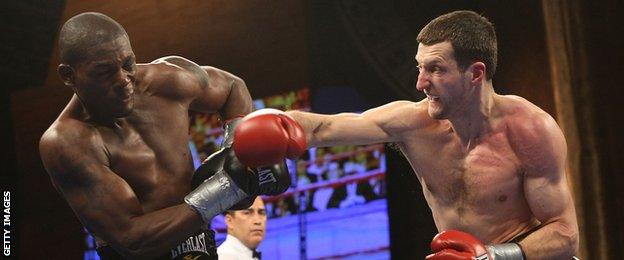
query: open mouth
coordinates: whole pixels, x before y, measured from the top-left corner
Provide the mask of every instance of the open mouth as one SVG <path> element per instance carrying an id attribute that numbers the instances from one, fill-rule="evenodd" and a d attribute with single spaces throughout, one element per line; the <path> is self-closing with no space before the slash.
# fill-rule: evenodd
<path id="1" fill-rule="evenodd" d="M 427 95 L 427 99 L 431 102 L 437 102 L 441 99 L 439 97 L 435 96 L 433 96 Z"/>

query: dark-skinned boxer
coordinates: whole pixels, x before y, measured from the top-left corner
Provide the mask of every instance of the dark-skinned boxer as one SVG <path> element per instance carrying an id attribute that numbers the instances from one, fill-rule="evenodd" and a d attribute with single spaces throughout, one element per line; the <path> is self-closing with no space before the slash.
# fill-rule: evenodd
<path id="1" fill-rule="evenodd" d="M 227 143 L 198 169 L 196 181 L 197 187 L 192 187 L 193 169 L 191 154 L 188 146 L 189 110 L 207 113 L 217 113 L 226 121 L 251 112 L 251 98 L 243 80 L 229 73 L 213 67 L 201 66 L 181 57 L 173 56 L 161 58 L 146 64 L 137 64 L 128 36 L 122 26 L 107 16 L 97 13 L 84 13 L 73 17 L 64 24 L 59 34 L 59 59 L 58 73 L 64 84 L 74 92 L 68 104 L 40 139 L 41 158 L 54 186 L 66 200 L 78 218 L 95 238 L 99 252 L 104 259 L 169 259 L 189 257 L 197 259 L 215 259 L 216 253 L 210 232 L 203 229 L 212 217 L 254 195 L 282 191 L 286 182 L 276 179 L 287 174 L 267 173 L 248 166 L 271 165 L 282 161 L 269 154 L 266 160 L 259 159 L 254 165 L 242 165 Z M 254 140 L 253 133 L 241 134 L 240 140 Z M 236 150 L 242 157 L 255 152 L 241 149 Z M 274 182 L 265 182 L 267 175 L 276 178 Z"/>

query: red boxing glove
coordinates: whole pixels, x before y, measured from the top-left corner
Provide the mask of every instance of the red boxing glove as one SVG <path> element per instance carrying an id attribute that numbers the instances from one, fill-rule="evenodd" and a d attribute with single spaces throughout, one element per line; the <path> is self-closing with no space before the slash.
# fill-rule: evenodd
<path id="1" fill-rule="evenodd" d="M 258 167 L 271 165 L 282 162 L 286 158 L 292 159 L 302 155 L 307 148 L 307 141 L 305 133 L 302 127 L 293 119 L 282 111 L 274 109 L 262 109 L 249 114 L 244 117 L 242 121 L 236 128 L 234 132 L 234 139 L 233 148 L 238 159 L 245 165 L 251 167 Z"/>
<path id="2" fill-rule="evenodd" d="M 493 259 L 488 254 L 487 250 L 483 243 L 473 236 L 464 232 L 453 230 L 446 231 L 442 231 L 434 237 L 431 243 L 431 248 L 434 253 L 427 256 L 425 260 L 482 260 Z"/>

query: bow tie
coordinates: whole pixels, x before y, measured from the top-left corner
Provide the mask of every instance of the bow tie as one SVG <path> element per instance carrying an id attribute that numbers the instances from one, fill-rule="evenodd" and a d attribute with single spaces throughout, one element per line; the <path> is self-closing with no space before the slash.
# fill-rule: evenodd
<path id="1" fill-rule="evenodd" d="M 255 250 L 253 250 L 252 257 L 252 258 L 261 259 L 261 252 L 259 252 Z"/>

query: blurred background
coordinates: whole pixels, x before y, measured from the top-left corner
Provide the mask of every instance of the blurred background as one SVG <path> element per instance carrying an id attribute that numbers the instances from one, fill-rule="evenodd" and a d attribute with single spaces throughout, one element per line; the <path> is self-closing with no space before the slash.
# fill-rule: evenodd
<path id="1" fill-rule="evenodd" d="M 622 28 L 624 24 L 624 3 L 616 0 L 592 1 L 506 1 L 484 0 L 445 1 L 425 0 L 413 1 L 299 0 L 249 1 L 199 0 L 177 1 L 149 0 L 125 1 L 47 1 L 26 0 L 3 2 L 0 8 L 2 103 L 2 191 L 11 191 L 11 245 L 13 255 L 25 259 L 83 259 L 90 245 L 81 225 L 67 204 L 53 188 L 39 158 L 38 139 L 64 107 L 73 93 L 57 77 L 58 54 L 56 40 L 59 28 L 68 18 L 85 11 L 99 11 L 118 21 L 128 32 L 138 62 L 149 62 L 162 56 L 179 55 L 203 65 L 215 66 L 244 78 L 256 103 L 269 107 L 293 104 L 286 101 L 269 104 L 271 100 L 296 96 L 293 108 L 325 113 L 363 110 L 396 100 L 418 100 L 423 97 L 415 89 L 416 68 L 414 60 L 417 32 L 430 20 L 444 13 L 461 9 L 473 10 L 488 17 L 496 26 L 499 45 L 499 65 L 493 82 L 498 93 L 519 95 L 534 103 L 556 118 L 567 138 L 569 152 L 568 173 L 575 200 L 581 239 L 579 255 L 582 259 L 624 259 L 624 214 L 623 169 L 624 119 L 622 115 L 624 58 Z M 291 188 L 291 197 L 270 198 L 274 221 L 286 221 L 292 230 L 272 230 L 269 221 L 269 232 L 289 232 L 293 255 L 281 259 L 297 258 L 304 251 L 310 259 L 344 258 L 371 259 L 423 259 L 429 252 L 429 242 L 436 232 L 430 212 L 414 173 L 401 155 L 387 145 L 343 148 L 336 150 L 313 150 L 293 166 L 301 186 Z M 330 244 L 315 244 L 314 229 L 320 224 L 350 218 L 349 212 L 373 213 L 376 229 L 367 237 L 358 232 L 334 234 Z M 344 251 L 354 241 L 375 241 L 369 245 Z M 301 228 L 307 231 L 307 250 L 301 251 Z M 210 118 L 197 114 L 195 123 L 209 125 Z M 206 141 L 195 144 L 199 157 Z M 322 171 L 310 168 L 317 160 Z"/>

